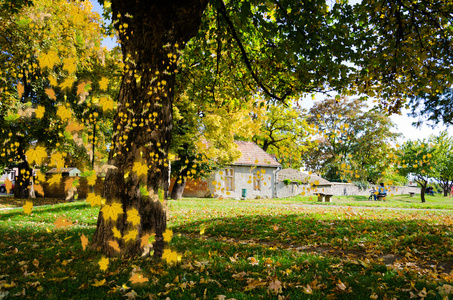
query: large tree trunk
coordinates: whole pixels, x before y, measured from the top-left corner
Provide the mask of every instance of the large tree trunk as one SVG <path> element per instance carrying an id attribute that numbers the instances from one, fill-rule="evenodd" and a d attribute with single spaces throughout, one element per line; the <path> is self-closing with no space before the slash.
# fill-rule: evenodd
<path id="1" fill-rule="evenodd" d="M 30 166 L 26 158 L 24 149 L 21 147 L 18 148 L 18 153 L 22 161 L 18 165 L 18 173 L 15 178 L 14 197 L 17 198 L 35 198 L 35 195 L 32 183 L 33 177 L 33 171 Z"/>
<path id="2" fill-rule="evenodd" d="M 421 202 L 424 203 L 426 202 L 425 197 L 425 193 L 427 185 L 427 183 L 421 183 Z"/>
<path id="3" fill-rule="evenodd" d="M 108 255 L 116 255 L 115 250 L 109 245 L 109 241 L 117 241 L 121 250 L 121 255 L 133 256 L 141 253 L 141 237 L 147 234 L 155 234 L 154 255 L 160 258 L 164 248 L 163 233 L 166 227 L 166 202 L 169 183 L 169 169 L 168 154 L 172 124 L 172 104 L 175 82 L 175 70 L 179 52 L 188 40 L 197 33 L 203 12 L 207 4 L 207 0 L 128 1 L 112 0 L 112 8 L 115 25 L 119 31 L 125 66 L 118 102 L 118 107 L 114 125 L 116 132 L 113 138 L 113 143 L 109 158 L 110 167 L 105 178 L 104 193 L 106 204 L 121 203 L 122 212 L 115 221 L 103 217 L 102 209 L 99 215 L 92 246 L 99 247 Z M 133 241 L 115 237 L 112 230 L 115 226 L 123 237 L 137 229 L 137 234 Z M 133 208 L 139 212 L 140 223 L 134 226 L 128 219 L 128 214 Z M 148 195 L 143 195 L 140 191 L 141 186 L 146 188 Z M 143 166 L 148 170 L 142 173 Z"/>
<path id="4" fill-rule="evenodd" d="M 177 200 L 181 199 L 185 188 L 186 183 L 186 179 L 184 178 L 175 180 L 171 194 L 171 199 L 176 200 Z"/>

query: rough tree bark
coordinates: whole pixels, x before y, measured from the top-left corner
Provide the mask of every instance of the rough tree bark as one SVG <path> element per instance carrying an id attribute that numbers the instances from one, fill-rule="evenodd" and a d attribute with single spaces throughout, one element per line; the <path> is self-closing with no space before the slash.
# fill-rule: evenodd
<path id="1" fill-rule="evenodd" d="M 114 125 L 115 134 L 111 151 L 109 155 L 109 168 L 105 178 L 104 193 L 106 204 L 121 203 L 122 212 L 116 221 L 105 220 L 102 210 L 99 214 L 97 226 L 92 246 L 100 248 L 109 256 L 118 254 L 109 245 L 109 241 L 114 240 L 118 241 L 123 256 L 133 256 L 141 253 L 140 238 L 147 234 L 155 234 L 154 256 L 161 257 L 164 248 L 163 233 L 166 227 L 166 203 L 169 180 L 169 163 L 167 157 L 170 143 L 172 124 L 172 104 L 174 92 L 176 63 L 181 49 L 198 31 L 203 12 L 207 4 L 207 0 L 128 1 L 112 0 L 113 21 L 119 32 L 125 66 L 118 102 L 118 107 Z M 135 228 L 138 234 L 133 242 L 114 237 L 112 227 L 117 228 L 123 236 Z M 127 219 L 127 212 L 135 207 L 141 217 L 139 226 L 133 226 Z M 133 170 L 136 163 L 147 166 L 148 170 L 145 175 Z M 139 187 L 146 188 L 149 194 L 144 196 Z"/>
<path id="2" fill-rule="evenodd" d="M 24 149 L 21 147 L 18 148 L 18 153 L 22 161 L 18 165 L 18 174 L 16 174 L 14 191 L 14 198 L 35 198 L 35 195 L 32 182 L 33 179 L 32 174 L 33 171 L 30 166 L 26 158 Z M 22 143 L 19 144 L 22 145 Z"/>
<path id="3" fill-rule="evenodd" d="M 182 197 L 185 187 L 186 183 L 186 179 L 183 177 L 180 179 L 175 180 L 175 182 L 172 189 L 171 195 L 171 199 L 176 200 L 182 199 L 180 198 Z"/>

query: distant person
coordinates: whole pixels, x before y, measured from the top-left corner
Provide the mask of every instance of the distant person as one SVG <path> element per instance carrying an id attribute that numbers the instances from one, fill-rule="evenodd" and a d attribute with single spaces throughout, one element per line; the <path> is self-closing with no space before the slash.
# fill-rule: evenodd
<path id="1" fill-rule="evenodd" d="M 377 201 L 377 194 L 376 196 L 377 192 L 374 186 L 373 186 L 371 190 L 370 191 L 371 194 L 373 195 L 374 201 Z"/>
<path id="2" fill-rule="evenodd" d="M 384 188 L 384 183 L 380 183 L 380 185 L 378 189 L 378 196 L 381 196 L 386 197 L 387 193 L 385 186 Z"/>

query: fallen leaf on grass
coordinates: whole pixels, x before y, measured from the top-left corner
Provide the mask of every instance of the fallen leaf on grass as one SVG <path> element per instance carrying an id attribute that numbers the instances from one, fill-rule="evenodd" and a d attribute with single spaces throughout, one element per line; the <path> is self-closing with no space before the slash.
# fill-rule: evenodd
<path id="1" fill-rule="evenodd" d="M 83 233 L 81 237 L 81 241 L 83 249 L 84 250 L 85 250 L 88 243 L 88 239 Z"/>
<path id="2" fill-rule="evenodd" d="M 66 227 L 72 225 L 73 223 L 61 217 L 59 217 L 53 224 L 58 228 Z"/>
<path id="3" fill-rule="evenodd" d="M 106 281 L 105 279 L 101 280 L 94 279 L 95 283 L 90 285 L 93 285 L 91 286 L 98 287 L 104 285 Z"/>
<path id="4" fill-rule="evenodd" d="M 108 267 L 109 263 L 109 259 L 104 257 L 98 262 L 98 263 L 100 267 L 100 268 L 102 271 L 106 271 Z"/>
<path id="5" fill-rule="evenodd" d="M 130 281 L 132 281 L 130 282 L 134 284 L 137 283 L 142 283 L 150 281 L 145 277 L 141 274 L 134 273 L 129 280 Z"/>
<path id="6" fill-rule="evenodd" d="M 282 292 L 282 285 L 281 283 L 277 278 L 269 283 L 269 290 L 273 291 L 276 295 L 277 294 Z"/>

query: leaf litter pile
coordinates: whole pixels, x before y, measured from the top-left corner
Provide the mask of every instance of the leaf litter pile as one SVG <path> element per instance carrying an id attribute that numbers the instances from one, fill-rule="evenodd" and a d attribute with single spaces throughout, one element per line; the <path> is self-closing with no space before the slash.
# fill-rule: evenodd
<path id="1" fill-rule="evenodd" d="M 146 256 L 132 260 L 105 257 L 95 249 L 90 248 L 90 241 L 94 233 L 99 209 L 85 202 L 77 202 L 46 207 L 34 207 L 28 216 L 20 209 L 0 212 L 0 233 L 3 238 L 0 248 L 0 299 L 8 298 L 87 299 L 97 298 L 126 299 L 368 299 L 453 299 L 453 293 L 453 223 L 451 211 L 383 209 L 281 205 L 265 205 L 243 201 L 209 200 L 171 201 L 165 238 L 169 243 L 161 261 Z"/>

